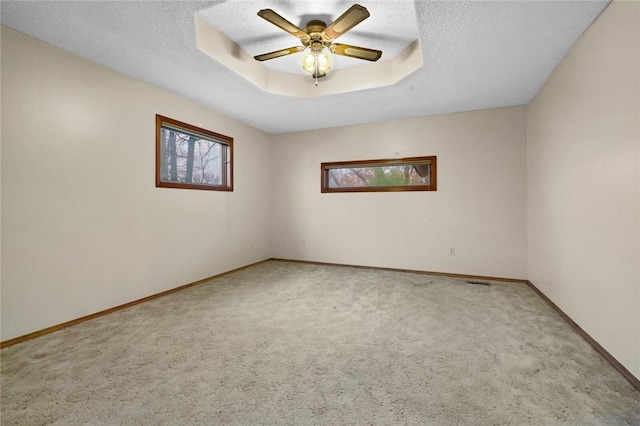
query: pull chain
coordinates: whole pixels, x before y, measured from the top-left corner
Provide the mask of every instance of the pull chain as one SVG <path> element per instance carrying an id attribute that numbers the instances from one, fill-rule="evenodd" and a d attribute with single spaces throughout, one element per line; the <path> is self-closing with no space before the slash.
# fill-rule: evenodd
<path id="1" fill-rule="evenodd" d="M 318 52 L 316 51 L 314 52 L 315 60 L 315 86 L 318 86 L 318 75 L 319 71 L 318 56 Z"/>

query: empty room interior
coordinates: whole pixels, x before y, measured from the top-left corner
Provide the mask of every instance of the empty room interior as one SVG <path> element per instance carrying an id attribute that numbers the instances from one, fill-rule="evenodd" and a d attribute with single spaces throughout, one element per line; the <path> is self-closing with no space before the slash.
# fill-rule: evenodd
<path id="1" fill-rule="evenodd" d="M 299 424 L 640 425 L 640 2 L 634 1 L 260 1 L 1 1 L 1 420 L 3 424 Z"/>

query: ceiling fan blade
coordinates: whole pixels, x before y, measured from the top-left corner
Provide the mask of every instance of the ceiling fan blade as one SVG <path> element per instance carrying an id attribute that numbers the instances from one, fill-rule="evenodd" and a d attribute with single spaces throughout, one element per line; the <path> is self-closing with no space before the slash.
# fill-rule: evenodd
<path id="1" fill-rule="evenodd" d="M 335 39 L 343 34 L 370 16 L 370 15 L 367 9 L 361 5 L 355 4 L 339 17 L 324 30 L 323 34 L 331 39 Z"/>
<path id="2" fill-rule="evenodd" d="M 270 9 L 261 9 L 257 14 L 261 17 L 294 36 L 302 40 L 309 37 L 304 31 L 284 18 L 280 15 L 274 11 Z"/>
<path id="3" fill-rule="evenodd" d="M 382 52 L 378 50 L 371 49 L 355 46 L 343 44 L 332 43 L 329 48 L 332 53 L 339 55 L 360 59 L 376 62 L 381 56 Z"/>
<path id="4" fill-rule="evenodd" d="M 259 61 L 264 61 L 296 53 L 303 51 L 306 48 L 303 46 L 295 46 L 297 47 L 292 47 L 271 52 L 255 56 L 253 58 Z"/>

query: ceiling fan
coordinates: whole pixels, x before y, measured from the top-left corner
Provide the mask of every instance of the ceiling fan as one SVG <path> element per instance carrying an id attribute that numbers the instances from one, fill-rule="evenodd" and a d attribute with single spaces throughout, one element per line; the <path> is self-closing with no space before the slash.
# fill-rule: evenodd
<path id="1" fill-rule="evenodd" d="M 259 16 L 287 32 L 301 41 L 302 46 L 296 46 L 255 56 L 254 59 L 261 61 L 269 60 L 303 51 L 309 47 L 310 51 L 302 59 L 302 67 L 316 79 L 325 76 L 327 71 L 331 68 L 331 57 L 322 50 L 326 48 L 331 52 L 338 55 L 375 62 L 381 57 L 382 51 L 344 44 L 337 43 L 333 41 L 370 16 L 368 10 L 363 6 L 355 4 L 329 25 L 319 20 L 312 20 L 308 22 L 304 30 L 293 24 L 271 9 L 263 9 L 258 12 Z"/>

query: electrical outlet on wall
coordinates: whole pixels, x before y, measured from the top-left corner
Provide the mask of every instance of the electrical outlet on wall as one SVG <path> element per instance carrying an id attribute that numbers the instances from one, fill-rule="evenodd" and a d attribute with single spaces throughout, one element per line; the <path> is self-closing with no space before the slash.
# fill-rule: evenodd
<path id="1" fill-rule="evenodd" d="M 449 255 L 455 255 L 455 247 L 451 247 L 449 250 Z"/>

